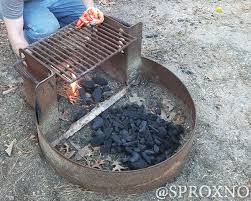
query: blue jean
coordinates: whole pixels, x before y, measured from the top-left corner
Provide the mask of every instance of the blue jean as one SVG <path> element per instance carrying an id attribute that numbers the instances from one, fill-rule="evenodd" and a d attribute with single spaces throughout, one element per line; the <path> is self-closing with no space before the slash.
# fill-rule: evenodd
<path id="1" fill-rule="evenodd" d="M 29 43 L 32 43 L 38 40 L 46 37 L 55 32 L 60 28 L 78 19 L 81 15 L 86 9 L 81 0 L 33 0 L 24 3 L 24 31 L 26 38 Z"/>

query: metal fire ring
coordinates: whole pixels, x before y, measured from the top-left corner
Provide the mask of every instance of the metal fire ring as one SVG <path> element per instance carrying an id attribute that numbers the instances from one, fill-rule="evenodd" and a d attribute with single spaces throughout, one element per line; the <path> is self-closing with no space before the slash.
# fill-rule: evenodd
<path id="1" fill-rule="evenodd" d="M 145 58 L 141 58 L 141 64 L 140 66 L 141 72 L 167 89 L 177 98 L 182 101 L 189 111 L 192 122 L 192 130 L 187 141 L 180 148 L 175 154 L 166 160 L 158 164 L 142 169 L 129 171 L 115 172 L 104 170 L 100 170 L 85 166 L 66 158 L 53 147 L 50 144 L 48 138 L 48 132 L 56 128 L 55 123 L 57 116 L 54 111 L 57 104 L 54 100 L 57 95 L 54 89 L 56 86 L 55 74 L 53 73 L 47 78 L 38 84 L 36 88 L 36 106 L 35 108 L 37 120 L 37 126 L 39 142 L 40 147 L 46 158 L 54 169 L 61 175 L 73 183 L 78 184 L 89 190 L 107 193 L 117 194 L 134 193 L 144 192 L 164 184 L 170 179 L 179 173 L 187 158 L 192 147 L 194 136 L 194 130 L 196 123 L 196 109 L 192 98 L 189 92 L 183 83 L 171 72 L 163 66 L 155 62 Z"/>

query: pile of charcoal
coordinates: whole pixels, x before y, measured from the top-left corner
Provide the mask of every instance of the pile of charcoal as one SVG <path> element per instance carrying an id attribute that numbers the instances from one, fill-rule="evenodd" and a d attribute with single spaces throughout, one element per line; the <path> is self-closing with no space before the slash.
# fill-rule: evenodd
<path id="1" fill-rule="evenodd" d="M 123 165 L 132 170 L 144 168 L 161 162 L 165 160 L 173 154 L 178 148 L 180 144 L 181 137 L 184 132 L 183 127 L 164 120 L 158 115 L 147 111 L 147 110 L 144 106 L 140 106 L 136 104 L 129 104 L 131 105 L 126 105 L 120 108 L 110 109 L 104 112 L 93 120 L 91 127 L 93 130 L 92 137 L 89 143 L 93 146 L 100 146 L 101 154 L 114 154 L 118 156 Z"/>
<path id="2" fill-rule="evenodd" d="M 106 99 L 112 95 L 111 88 L 108 84 L 108 82 L 105 78 L 98 76 L 96 76 L 91 79 L 87 80 L 85 80 L 80 83 L 81 87 L 79 90 L 79 94 L 81 99 L 81 102 L 85 104 L 91 104 L 100 102 Z"/>
<path id="3" fill-rule="evenodd" d="M 79 84 L 81 87 L 79 90 L 79 98 L 80 100 L 78 104 L 73 104 L 68 101 L 65 97 L 61 96 L 59 98 L 59 110 L 64 117 L 63 119 L 68 121 L 70 122 L 74 122 L 81 118 L 82 117 L 87 114 L 88 111 L 93 108 L 95 104 L 103 101 L 112 96 L 112 90 L 108 82 L 105 78 L 98 76 L 96 76 L 80 82 Z"/>

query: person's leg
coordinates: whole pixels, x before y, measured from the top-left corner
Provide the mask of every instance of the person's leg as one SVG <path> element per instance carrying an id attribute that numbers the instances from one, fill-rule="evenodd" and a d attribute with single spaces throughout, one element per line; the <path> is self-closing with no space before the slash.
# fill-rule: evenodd
<path id="1" fill-rule="evenodd" d="M 60 27 L 59 23 L 57 19 L 51 11 L 39 1 L 34 0 L 36 1 L 30 1 L 24 4 L 24 30 L 26 38 L 30 44 L 38 40 L 46 37 L 58 30 Z"/>
<path id="2" fill-rule="evenodd" d="M 59 22 L 61 27 L 71 23 L 79 18 L 86 9 L 81 0 L 56 0 L 56 2 L 52 4 L 52 5 L 48 7 L 51 12 L 55 15 Z"/>

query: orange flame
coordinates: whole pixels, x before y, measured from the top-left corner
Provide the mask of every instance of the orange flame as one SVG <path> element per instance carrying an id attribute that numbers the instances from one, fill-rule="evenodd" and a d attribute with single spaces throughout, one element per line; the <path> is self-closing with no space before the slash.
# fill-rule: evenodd
<path id="1" fill-rule="evenodd" d="M 76 80 L 75 82 L 74 82 L 70 84 L 72 91 L 73 95 L 77 96 L 77 90 L 79 87 L 79 86 Z M 76 77 L 72 72 L 72 76 L 75 80 L 76 78 Z"/>

